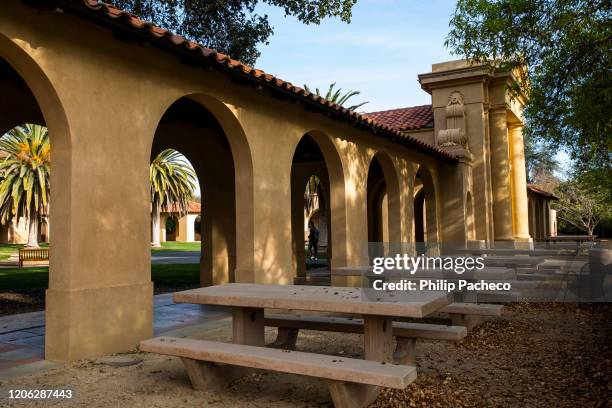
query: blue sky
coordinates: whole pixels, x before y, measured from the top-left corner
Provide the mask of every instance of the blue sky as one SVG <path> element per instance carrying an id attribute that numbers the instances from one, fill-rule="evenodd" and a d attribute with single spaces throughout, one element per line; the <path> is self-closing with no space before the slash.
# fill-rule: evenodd
<path id="1" fill-rule="evenodd" d="M 300 86 L 304 84 L 325 89 L 333 82 L 344 89 L 354 89 L 362 92 L 353 101 L 370 101 L 361 110 L 372 111 L 431 103 L 429 95 L 421 90 L 417 78 L 418 73 L 430 72 L 432 63 L 455 59 L 444 46 L 444 40 L 449 30 L 448 23 L 456 2 L 452 0 L 359 0 L 353 9 L 353 16 L 350 24 L 343 23 L 338 19 L 327 19 L 320 25 L 304 25 L 292 17 L 285 17 L 281 9 L 267 6 L 259 8 L 259 12 L 268 14 L 275 31 L 268 44 L 260 46 L 261 56 L 256 63 L 257 67 Z"/>
<path id="2" fill-rule="evenodd" d="M 431 103 L 430 95 L 421 89 L 417 79 L 419 73 L 430 72 L 432 63 L 460 59 L 444 47 L 444 41 L 449 29 L 449 22 L 455 8 L 456 0 L 358 0 L 353 9 L 353 16 L 350 24 L 343 23 L 338 19 L 327 19 L 320 25 L 304 25 L 292 17 L 286 17 L 280 8 L 265 6 L 258 7 L 258 12 L 268 14 L 275 31 L 268 44 L 260 46 L 261 55 L 257 62 L 256 67 L 300 86 L 304 84 L 324 90 L 333 82 L 344 89 L 353 89 L 361 91 L 351 102 L 370 101 L 358 111 L 369 112 Z M 570 166 L 569 156 L 561 150 L 555 158 L 562 163 L 561 169 Z M 556 175 L 566 179 L 565 171 L 561 170 Z"/>

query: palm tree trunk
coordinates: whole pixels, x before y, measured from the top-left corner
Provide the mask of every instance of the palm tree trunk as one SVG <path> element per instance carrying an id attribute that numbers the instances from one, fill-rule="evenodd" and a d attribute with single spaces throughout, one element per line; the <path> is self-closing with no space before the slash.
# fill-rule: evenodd
<path id="1" fill-rule="evenodd" d="M 152 216 L 151 214 L 152 222 L 152 247 L 161 247 L 160 238 L 160 219 L 161 217 L 160 212 L 160 208 L 158 194 L 154 194 L 154 199 L 152 205 Z"/>
<path id="2" fill-rule="evenodd" d="M 29 220 L 28 218 L 29 225 L 28 238 L 27 247 L 37 248 L 39 247 L 38 236 L 38 213 L 34 211 L 30 214 Z"/>

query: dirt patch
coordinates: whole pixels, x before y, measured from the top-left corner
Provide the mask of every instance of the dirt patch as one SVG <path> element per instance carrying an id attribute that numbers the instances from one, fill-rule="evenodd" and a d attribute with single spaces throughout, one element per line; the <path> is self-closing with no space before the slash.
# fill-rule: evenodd
<path id="1" fill-rule="evenodd" d="M 13 314 L 33 312 L 44 310 L 45 300 L 45 289 L 34 289 L 32 290 L 8 291 L 9 290 L 0 291 L 0 316 L 4 316 Z"/>
<path id="2" fill-rule="evenodd" d="M 570 305 L 522 305 L 509 307 L 503 318 L 483 323 L 460 344 L 419 340 L 417 345 L 418 379 L 404 391 L 384 390 L 372 407 L 602 407 L 612 405 L 612 384 L 609 379 L 612 368 L 610 345 L 612 326 L 612 305 L 596 305 L 580 308 Z M 7 388 L 71 388 L 75 394 L 75 399 L 60 402 L 62 406 L 91 407 L 305 407 L 327 407 L 331 405 L 324 381 L 290 375 L 267 373 L 248 376 L 217 392 L 200 392 L 192 390 L 179 359 L 142 353 L 126 354 L 144 360 L 141 364 L 125 367 L 112 367 L 96 361 L 81 361 L 59 369 L 0 383 L 1 398 L 5 398 Z M 303 331 L 298 342 L 298 350 L 357 357 L 361 355 L 361 336 Z M 230 337 L 229 327 L 225 326 L 196 337 L 228 341 Z M 0 405 L 33 407 L 50 405 L 58 401 L 4 401 L 0 400 Z M 268 340 L 272 340 L 275 331 L 267 330 Z"/>

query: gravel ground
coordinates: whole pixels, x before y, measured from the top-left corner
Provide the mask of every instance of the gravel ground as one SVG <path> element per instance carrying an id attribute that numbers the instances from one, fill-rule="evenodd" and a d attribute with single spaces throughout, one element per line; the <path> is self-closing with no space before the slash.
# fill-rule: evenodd
<path id="1" fill-rule="evenodd" d="M 419 341 L 417 345 L 418 379 L 404 391 L 384 390 L 372 407 L 612 407 L 612 357 L 611 353 L 612 305 L 595 305 L 579 308 L 572 305 L 510 305 L 503 318 L 486 322 L 477 328 L 461 343 Z M 327 407 L 331 405 L 324 381 L 290 375 L 266 373 L 246 377 L 217 392 L 199 392 L 191 389 L 179 359 L 134 352 L 124 355 L 144 360 L 138 364 L 126 367 L 112 367 L 95 360 L 80 361 L 65 367 L 22 378 L 0 383 L 0 398 L 6 398 L 6 390 L 12 388 L 71 388 L 76 395 L 71 401 L 9 401 L 0 399 L 0 405 L 33 407 L 55 405 L 82 407 L 284 407 Z M 297 344 L 300 350 L 358 357 L 361 353 L 361 336 L 303 331 Z M 200 338 L 229 341 L 230 329 L 226 326 L 201 334 Z M 268 330 L 267 335 L 272 340 L 274 330 Z"/>

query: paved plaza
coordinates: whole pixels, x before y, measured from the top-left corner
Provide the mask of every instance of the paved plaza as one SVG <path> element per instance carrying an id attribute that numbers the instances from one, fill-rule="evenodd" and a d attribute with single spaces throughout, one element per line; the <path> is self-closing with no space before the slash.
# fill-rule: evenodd
<path id="1" fill-rule="evenodd" d="M 60 364 L 44 360 L 45 322 L 45 311 L 0 317 L 0 380 L 35 372 L 43 369 L 55 367 Z M 225 308 L 190 304 L 177 304 L 172 301 L 172 293 L 154 296 L 154 334 L 157 335 L 187 328 L 194 328 L 201 329 L 203 325 L 216 324 L 221 320 L 229 317 L 229 313 Z"/>

